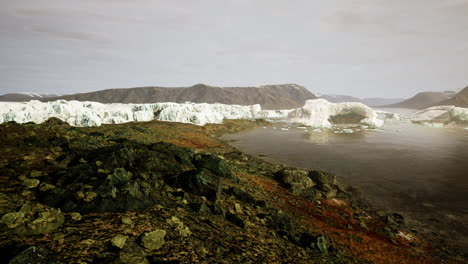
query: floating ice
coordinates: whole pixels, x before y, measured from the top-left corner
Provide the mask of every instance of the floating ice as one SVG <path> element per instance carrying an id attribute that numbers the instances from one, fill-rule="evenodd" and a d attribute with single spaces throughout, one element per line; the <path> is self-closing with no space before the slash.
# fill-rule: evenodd
<path id="1" fill-rule="evenodd" d="M 464 125 L 468 124 L 468 108 L 464 108 L 452 106 L 435 106 L 419 111 L 415 113 L 411 116 L 411 121 L 415 123 L 433 127 L 441 127 L 453 125 Z"/>
<path id="2" fill-rule="evenodd" d="M 287 118 L 287 117 L 290 112 L 294 110 L 295 109 L 291 109 L 287 110 L 262 110 L 257 113 L 257 117 L 259 118 L 274 119 L 283 119 Z"/>
<path id="3" fill-rule="evenodd" d="M 208 123 L 221 123 L 225 119 L 251 119 L 256 117 L 258 112 L 261 110 L 260 105 L 242 106 L 238 105 L 182 103 L 184 104 L 172 103 L 138 104 L 105 104 L 94 102 L 85 102 L 60 100 L 51 102 L 42 102 L 33 100 L 28 102 L 4 102 L 0 103 L 0 123 L 11 121 L 22 123 L 32 122 L 37 123 L 41 123 L 52 117 L 58 118 L 68 123 L 73 126 L 99 126 L 102 124 L 114 124 L 137 121 L 147 121 L 156 120 L 189 123 L 200 125 L 204 125 Z"/>
<path id="4" fill-rule="evenodd" d="M 313 100 L 307 100 L 303 107 L 294 110 L 289 113 L 288 117 L 290 121 L 308 126 L 330 128 L 334 123 L 357 124 L 373 128 L 377 128 L 383 125 L 384 121 L 378 118 L 378 116 L 376 112 L 367 106 L 361 103 L 347 102 L 349 103 L 331 103 L 323 99 L 317 99 Z"/>

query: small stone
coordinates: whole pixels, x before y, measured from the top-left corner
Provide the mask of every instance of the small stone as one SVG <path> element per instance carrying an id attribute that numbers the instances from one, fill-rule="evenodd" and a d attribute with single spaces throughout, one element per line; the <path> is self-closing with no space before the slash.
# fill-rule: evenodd
<path id="1" fill-rule="evenodd" d="M 42 176 L 42 172 L 40 171 L 33 171 L 30 173 L 30 177 L 33 178 L 39 177 Z"/>
<path id="2" fill-rule="evenodd" d="M 40 181 L 37 179 L 27 179 L 23 181 L 22 185 L 23 185 L 27 188 L 29 189 L 34 188 L 35 188 L 39 185 Z"/>
<path id="3" fill-rule="evenodd" d="M 364 229 L 368 230 L 368 228 L 364 222 L 360 222 L 359 226 Z"/>
<path id="4" fill-rule="evenodd" d="M 121 220 L 123 224 L 128 225 L 133 225 L 133 222 L 131 218 L 129 217 L 122 217 Z"/>
<path id="5" fill-rule="evenodd" d="M 128 236 L 121 235 L 117 235 L 111 239 L 111 243 L 112 245 L 121 249 L 123 248 L 128 238 Z"/>
<path id="6" fill-rule="evenodd" d="M 237 203 L 235 203 L 235 209 L 238 214 L 242 214 L 243 213 L 241 205 Z"/>
<path id="7" fill-rule="evenodd" d="M 54 189 L 55 187 L 54 185 L 46 183 L 41 183 L 43 184 L 40 184 L 39 190 L 44 192 L 50 190 Z"/>
<path id="8" fill-rule="evenodd" d="M 96 198 L 97 196 L 98 195 L 94 192 L 86 192 L 85 191 L 83 200 L 86 202 L 90 202 Z"/>
<path id="9" fill-rule="evenodd" d="M 25 218 L 25 214 L 22 212 L 11 212 L 13 213 L 8 213 L 4 215 L 3 216 L 0 220 L 0 224 L 4 224 L 7 225 L 8 228 L 15 228 L 21 225 L 26 222 Z"/>
<path id="10" fill-rule="evenodd" d="M 96 243 L 96 241 L 92 239 L 86 239 L 80 242 L 80 243 L 87 246 L 90 246 Z"/>
<path id="11" fill-rule="evenodd" d="M 82 215 L 81 214 L 77 212 L 73 212 L 72 214 L 71 212 L 71 216 L 72 220 L 79 221 L 82 219 Z"/>
<path id="12" fill-rule="evenodd" d="M 66 235 L 63 233 L 55 233 L 53 236 L 53 240 L 60 242 L 58 243 L 63 243 Z"/>
<path id="13" fill-rule="evenodd" d="M 142 238 L 142 245 L 146 248 L 150 250 L 156 250 L 162 247 L 165 243 L 165 242 L 164 238 L 166 234 L 166 230 L 157 229 L 157 230 L 150 232 L 144 234 Z"/>
<path id="14" fill-rule="evenodd" d="M 202 258 L 206 258 L 205 257 L 207 253 L 207 251 L 203 246 L 199 245 L 195 248 L 195 250 L 197 254 L 198 255 Z"/>

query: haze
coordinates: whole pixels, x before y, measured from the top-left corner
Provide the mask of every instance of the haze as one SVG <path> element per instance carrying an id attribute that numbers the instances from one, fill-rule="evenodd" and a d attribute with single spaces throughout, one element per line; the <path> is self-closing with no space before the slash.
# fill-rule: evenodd
<path id="1" fill-rule="evenodd" d="M 0 94 L 16 92 L 55 93 L 74 93 L 121 87 L 150 86 L 188 86 L 199 83 L 221 86 L 243 86 L 282 83 L 295 83 L 303 85 L 314 93 L 344 94 L 362 97 L 408 97 L 420 91 L 435 91 L 462 88 L 468 84 L 468 0 L 380 0 L 282 1 L 272 0 L 250 1 L 244 0 L 214 1 L 84 0 L 80 1 L 60 0 L 0 0 Z"/>

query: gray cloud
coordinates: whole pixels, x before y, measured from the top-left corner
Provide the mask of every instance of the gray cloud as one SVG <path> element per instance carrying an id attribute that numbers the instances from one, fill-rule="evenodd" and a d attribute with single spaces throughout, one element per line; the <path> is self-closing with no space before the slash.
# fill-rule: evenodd
<path id="1" fill-rule="evenodd" d="M 201 82 L 216 85 L 235 86 L 293 82 L 305 85 L 313 92 L 346 94 L 360 96 L 408 96 L 421 90 L 441 90 L 463 87 L 468 83 L 468 77 L 465 70 L 468 66 L 468 16 L 468 0 L 393 0 L 333 0 L 327 1 L 293 0 L 289 1 L 275 0 L 225 0 L 182 0 L 178 1 L 122 0 L 115 1 L 99 0 L 20 0 L 12 1 L 0 0 L 2 7 L 0 11 L 0 69 L 0 88 L 2 93 L 18 91 L 67 93 L 109 88 L 151 85 L 175 86 L 188 85 Z"/>

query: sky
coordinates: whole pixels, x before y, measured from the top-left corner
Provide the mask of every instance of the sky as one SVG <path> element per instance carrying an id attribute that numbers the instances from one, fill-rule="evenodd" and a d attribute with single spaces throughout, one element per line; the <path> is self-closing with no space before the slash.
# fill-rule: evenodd
<path id="1" fill-rule="evenodd" d="M 200 83 L 216 86 L 254 86 L 268 84 L 296 83 L 304 86 L 314 93 L 351 95 L 361 97 L 409 97 L 418 92 L 460 89 L 468 85 L 468 0 L 218 0 L 0 0 L 0 94 L 22 92 L 69 94 L 107 89 L 146 86 L 189 86 Z"/>

